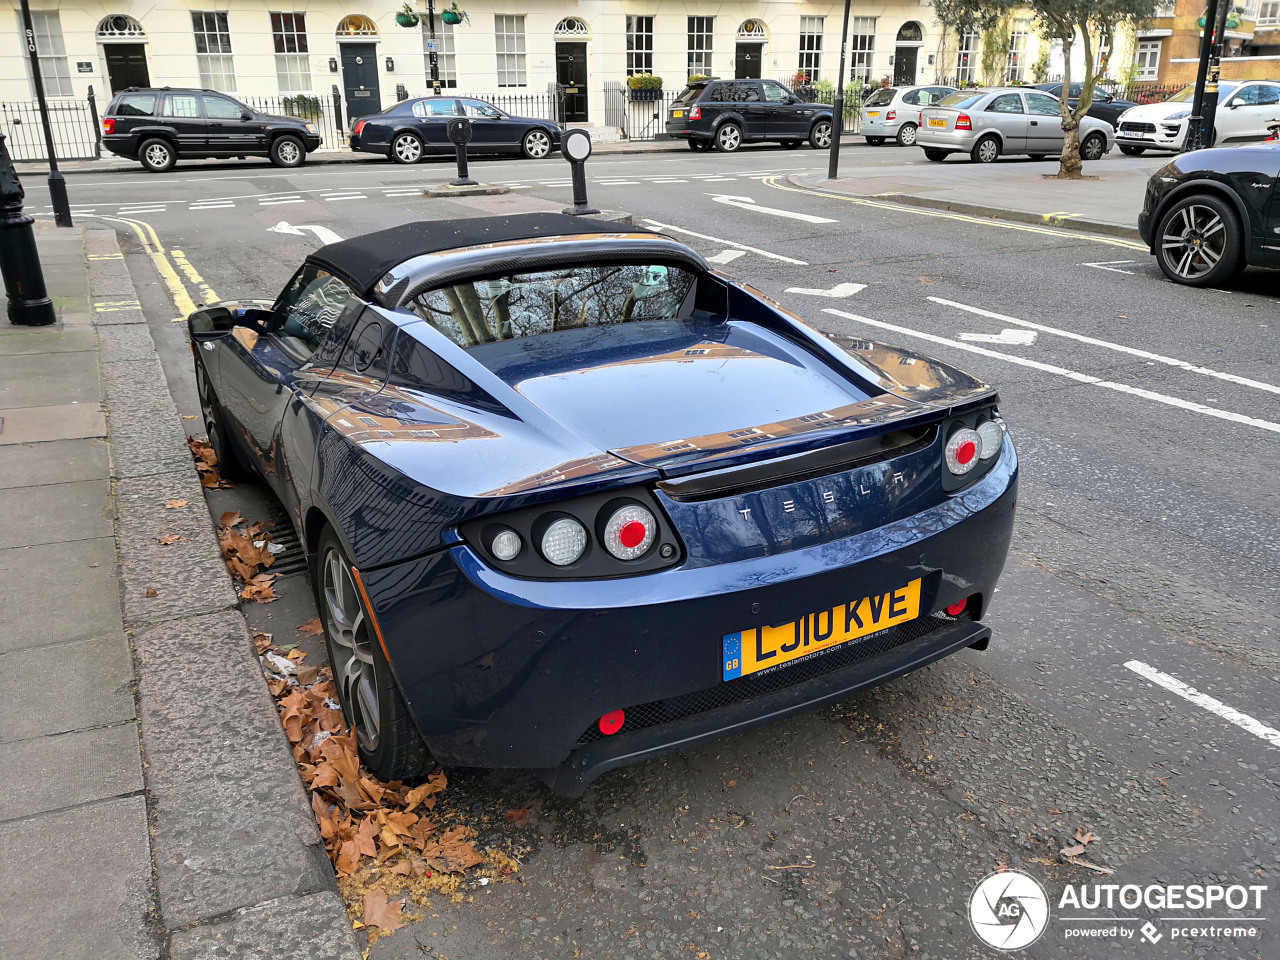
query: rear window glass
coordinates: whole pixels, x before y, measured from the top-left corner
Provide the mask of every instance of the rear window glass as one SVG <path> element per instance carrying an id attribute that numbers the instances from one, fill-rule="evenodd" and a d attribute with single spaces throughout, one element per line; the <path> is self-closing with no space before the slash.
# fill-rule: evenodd
<path id="1" fill-rule="evenodd" d="M 947 107 L 966 108 L 972 106 L 988 94 L 983 93 L 961 92 L 956 92 L 940 100 L 938 105 Z"/>
<path id="2" fill-rule="evenodd" d="M 156 97 L 154 94 L 129 94 L 120 97 L 112 113 L 117 116 L 148 116 L 154 113 Z"/>
<path id="3" fill-rule="evenodd" d="M 611 265 L 574 267 L 466 282 L 425 292 L 414 299 L 409 308 L 458 345 L 468 348 L 496 341 L 549 334 L 560 331 L 678 317 L 695 283 L 693 273 L 667 265 Z"/>
<path id="4" fill-rule="evenodd" d="M 695 86 L 687 86 L 677 98 L 674 102 L 679 103 L 687 104 L 695 102 L 705 86 L 700 84 Z"/>
<path id="5" fill-rule="evenodd" d="M 864 105 L 869 107 L 884 106 L 892 102 L 894 96 L 898 91 L 894 88 L 882 88 L 875 91 L 864 101 Z"/>

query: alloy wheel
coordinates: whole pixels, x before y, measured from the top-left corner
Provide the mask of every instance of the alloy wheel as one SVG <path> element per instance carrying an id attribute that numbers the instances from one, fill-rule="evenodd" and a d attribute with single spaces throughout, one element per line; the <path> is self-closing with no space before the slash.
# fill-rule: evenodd
<path id="1" fill-rule="evenodd" d="M 898 137 L 899 143 L 904 146 L 912 146 L 916 144 L 917 130 L 916 125 L 908 123 L 903 125 L 900 129 Z"/>
<path id="2" fill-rule="evenodd" d="M 831 124 L 824 121 L 816 125 L 813 131 L 812 138 L 812 145 L 817 149 L 825 149 L 830 146 L 832 137 L 832 131 Z"/>
<path id="3" fill-rule="evenodd" d="M 159 168 L 164 167 L 169 161 L 169 149 L 163 145 L 158 143 L 154 143 L 147 147 L 145 156 L 148 163 L 152 166 Z"/>
<path id="4" fill-rule="evenodd" d="M 277 146 L 276 152 L 278 157 L 282 164 L 289 166 L 296 164 L 299 160 L 300 151 L 296 143 L 291 140 L 285 140 Z"/>
<path id="5" fill-rule="evenodd" d="M 396 138 L 393 144 L 393 148 L 397 161 L 408 164 L 418 162 L 422 155 L 422 146 L 418 138 L 410 134 L 406 134 Z"/>
<path id="6" fill-rule="evenodd" d="M 722 151 L 731 152 L 737 149 L 741 141 L 741 133 L 737 127 L 731 124 L 727 124 L 721 127 L 717 134 L 717 144 Z"/>
<path id="7" fill-rule="evenodd" d="M 529 158 L 538 159 L 546 157 L 550 151 L 550 138 L 543 131 L 531 131 L 524 139 L 524 151 Z"/>
<path id="8" fill-rule="evenodd" d="M 373 636 L 348 565 L 338 548 L 329 548 L 323 559 L 323 592 L 333 673 L 342 703 L 360 744 L 367 752 L 377 749 L 380 731 L 380 712 L 379 693 L 374 670 Z"/>
<path id="9" fill-rule="evenodd" d="M 1081 156 L 1083 160 L 1094 161 L 1101 159 L 1105 151 L 1105 145 L 1103 140 L 1096 134 L 1085 138 L 1081 148 Z"/>
<path id="10" fill-rule="evenodd" d="M 1187 204 L 1167 224 L 1161 239 L 1162 253 L 1173 272 L 1183 279 L 1194 280 L 1214 269 L 1225 253 L 1227 240 L 1226 225 L 1220 215 L 1210 207 L 1198 204 Z"/>

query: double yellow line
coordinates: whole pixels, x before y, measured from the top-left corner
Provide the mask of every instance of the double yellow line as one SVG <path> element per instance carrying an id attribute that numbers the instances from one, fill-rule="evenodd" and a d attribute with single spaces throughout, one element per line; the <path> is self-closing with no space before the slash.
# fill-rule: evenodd
<path id="1" fill-rule="evenodd" d="M 127 218 L 96 215 L 95 219 L 125 224 L 133 230 L 163 280 L 180 315 L 173 322 L 180 322 L 197 309 L 197 301 L 201 305 L 219 301 L 218 295 L 204 280 L 180 250 L 167 250 L 153 227 L 144 221 Z M 194 299 L 183 281 L 184 275 L 195 291 L 198 300 Z"/>

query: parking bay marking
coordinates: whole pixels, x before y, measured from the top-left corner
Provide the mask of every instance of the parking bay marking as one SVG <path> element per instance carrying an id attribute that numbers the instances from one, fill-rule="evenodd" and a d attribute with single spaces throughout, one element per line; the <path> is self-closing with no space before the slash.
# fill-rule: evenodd
<path id="1" fill-rule="evenodd" d="M 786 289 L 786 292 L 804 295 L 840 299 L 846 298 L 863 290 L 868 285 L 858 283 L 844 282 L 836 285 L 829 289 L 792 287 Z"/>
<path id="2" fill-rule="evenodd" d="M 747 251 L 738 249 L 726 249 L 717 254 L 706 258 L 708 262 L 722 265 L 727 264 L 745 255 Z"/>
<path id="3" fill-rule="evenodd" d="M 971 333 L 963 332 L 958 334 L 960 340 L 972 342 L 992 343 L 1002 345 L 1019 345 L 1028 346 L 1034 344 L 1038 336 L 1036 332 L 1028 330 L 1005 329 L 998 334 Z"/>
<path id="4" fill-rule="evenodd" d="M 1280 395 L 1280 386 L 1203 367 L 1184 361 L 1151 352 L 1106 341 L 1054 327 L 985 310 L 942 298 L 931 296 L 926 299 L 941 305 L 948 306 L 991 319 L 1014 324 L 1029 329 L 1074 340 L 1091 345 L 1127 354 L 1156 363 L 1162 363 L 1176 368 Z"/>
<path id="5" fill-rule="evenodd" d="M 1127 275 L 1136 275 L 1135 271 L 1119 269 L 1117 265 L 1126 264 L 1132 264 L 1138 262 L 1133 260 L 1119 260 L 1117 261 L 1091 262 L 1081 264 L 1084 266 Z"/>
<path id="6" fill-rule="evenodd" d="M 805 261 L 766 251 L 737 242 L 699 233 L 683 228 L 645 218 L 644 223 L 655 228 L 673 231 L 716 243 L 722 244 L 758 254 L 767 258 L 799 266 L 805 266 L 810 265 Z"/>
<path id="7" fill-rule="evenodd" d="M 986 348 L 897 325 L 853 314 L 833 308 L 824 308 L 824 312 L 857 322 L 937 343 L 1059 376 L 1081 383 L 1139 397 L 1188 411 L 1280 434 L 1280 423 L 1271 422 L 1144 389 L 1108 380 L 1058 366 L 995 351 Z"/>
<path id="8" fill-rule="evenodd" d="M 729 195 L 708 194 L 716 202 L 752 211 L 816 224 L 823 223 L 835 223 L 840 222 L 834 219 L 758 205 L 755 200 L 749 197 Z"/>
<path id="9" fill-rule="evenodd" d="M 1195 704 L 1246 731 L 1269 742 L 1274 746 L 1280 747 L 1280 731 L 1263 723 L 1255 718 L 1236 710 L 1217 699 L 1196 689 L 1172 676 L 1156 669 L 1141 661 L 1132 660 L 1123 664 L 1126 668 L 1186 700 Z"/>

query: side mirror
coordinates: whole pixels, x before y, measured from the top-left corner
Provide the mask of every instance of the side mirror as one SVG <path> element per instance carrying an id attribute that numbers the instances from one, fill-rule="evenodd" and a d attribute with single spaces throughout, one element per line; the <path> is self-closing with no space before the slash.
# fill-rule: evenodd
<path id="1" fill-rule="evenodd" d="M 1228 102 L 1225 106 L 1229 109 L 1234 110 L 1240 106 L 1240 102 L 1236 100 L 1233 100 Z"/>
<path id="2" fill-rule="evenodd" d="M 271 315 L 270 311 L 254 308 L 245 308 L 236 310 L 223 306 L 212 306 L 198 311 L 190 315 L 187 320 L 188 330 L 193 341 L 206 341 L 219 339 L 227 335 L 237 326 L 247 326 L 259 332 L 265 332 Z"/>
<path id="3" fill-rule="evenodd" d="M 247 111 L 242 111 L 241 116 L 242 121 L 250 121 L 254 119 L 253 115 Z"/>

